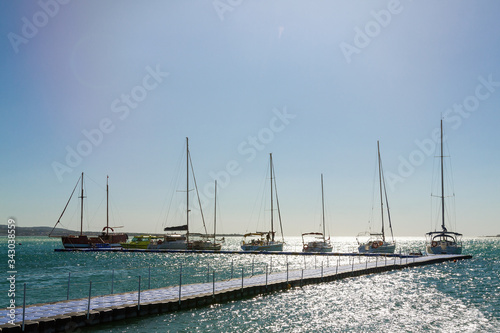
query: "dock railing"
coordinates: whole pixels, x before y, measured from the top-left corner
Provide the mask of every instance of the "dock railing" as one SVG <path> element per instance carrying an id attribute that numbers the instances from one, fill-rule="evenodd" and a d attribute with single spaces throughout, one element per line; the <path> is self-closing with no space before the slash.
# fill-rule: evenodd
<path id="1" fill-rule="evenodd" d="M 182 285 L 213 282 L 215 275 L 216 281 L 222 281 L 259 275 L 268 275 L 283 272 L 317 269 L 323 270 L 332 267 L 337 267 L 347 265 L 353 270 L 355 265 L 363 263 L 366 269 L 372 264 L 376 267 L 380 265 L 408 263 L 411 257 L 403 255 L 395 255 L 389 256 L 381 255 L 333 254 L 284 255 L 276 254 L 254 254 L 251 260 L 240 255 L 234 255 L 227 260 L 221 260 L 217 264 L 213 264 L 213 257 L 201 257 L 206 259 L 204 264 L 203 259 L 196 264 L 184 262 L 180 260 L 173 264 L 167 263 L 128 268 L 98 269 L 86 268 L 51 274 L 49 279 L 43 280 L 33 275 L 20 275 L 18 281 L 26 283 L 26 292 L 22 296 L 27 305 L 84 298 L 88 297 L 89 285 L 92 282 L 92 297 L 132 292 L 159 288 Z"/>

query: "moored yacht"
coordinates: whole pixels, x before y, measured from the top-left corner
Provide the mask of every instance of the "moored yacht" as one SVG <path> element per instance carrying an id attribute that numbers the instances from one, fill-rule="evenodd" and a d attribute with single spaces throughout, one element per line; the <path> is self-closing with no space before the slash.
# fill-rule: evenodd
<path id="1" fill-rule="evenodd" d="M 155 239 L 150 242 L 148 249 L 152 249 L 169 250 L 167 249 L 184 250 L 193 249 L 200 250 L 205 249 L 216 250 L 220 250 L 221 244 L 211 240 L 204 237 L 200 240 L 193 239 L 191 236 L 195 236 L 197 234 L 190 234 L 190 205 L 189 194 L 190 190 L 189 188 L 190 166 L 197 195 L 198 194 L 196 182 L 189 149 L 189 140 L 186 136 L 186 224 L 170 227 L 165 227 L 164 231 L 169 232 L 164 235 L 162 239 Z M 203 216 L 203 213 L 200 200 L 198 195 L 198 201 L 200 205 L 200 209 L 206 236 L 207 232 Z"/>
<path id="2" fill-rule="evenodd" d="M 323 232 L 315 232 L 303 233 L 302 236 L 303 248 L 302 252 L 332 252 L 333 247 L 330 241 L 330 239 L 326 239 L 325 232 L 325 223 L 324 202 L 323 179 L 323 174 L 321 174 L 321 179 L 322 201 L 322 220 Z M 313 237 L 313 239 L 307 241 L 307 238 L 310 238 Z"/>
<path id="3" fill-rule="evenodd" d="M 101 234 L 96 236 L 87 235 L 83 233 L 84 205 L 84 198 L 86 198 L 84 191 L 84 174 L 83 171 L 75 186 L 58 220 L 49 235 L 49 237 L 58 237 L 51 235 L 54 230 L 61 220 L 69 204 L 79 183 L 81 187 L 80 204 L 80 231 L 79 235 L 74 235 L 60 236 L 64 248 L 72 249 L 79 248 L 91 248 L 96 247 L 101 248 L 120 247 L 122 242 L 126 242 L 128 238 L 128 235 L 124 233 L 115 233 L 114 228 L 109 226 L 109 188 L 108 181 L 109 177 L 107 177 L 106 186 L 106 225 L 102 230 Z"/>
<path id="4" fill-rule="evenodd" d="M 462 254 L 462 234 L 455 232 L 448 231 L 445 224 L 445 191 L 444 184 L 443 141 L 443 124 L 441 119 L 441 152 L 440 156 L 441 162 L 440 166 L 441 168 L 441 197 L 441 231 L 434 231 L 426 233 L 426 252 L 429 254 Z"/>
<path id="5" fill-rule="evenodd" d="M 272 154 L 270 154 L 270 201 L 271 210 L 270 221 L 271 230 L 267 232 L 257 232 L 249 233 L 245 234 L 243 239 L 241 243 L 241 249 L 244 251 L 283 251 L 284 240 L 282 234 L 282 240 L 275 240 L 274 221 L 274 212 L 273 203 L 274 199 L 273 192 L 274 187 L 276 197 L 276 201 L 280 226 L 282 231 L 281 216 L 279 208 L 279 203 L 277 199 L 276 186 L 275 180 L 273 177 L 274 167 L 273 165 Z"/>
<path id="6" fill-rule="evenodd" d="M 380 152 L 379 143 L 377 140 L 377 157 L 378 163 L 379 185 L 380 200 L 381 220 L 381 232 L 367 232 L 358 234 L 357 238 L 358 244 L 358 253 L 394 253 L 396 245 L 393 235 L 391 219 L 384 177 Z M 385 199 L 387 212 L 388 222 L 391 233 L 391 240 L 386 239 L 384 223 L 384 197 Z"/>

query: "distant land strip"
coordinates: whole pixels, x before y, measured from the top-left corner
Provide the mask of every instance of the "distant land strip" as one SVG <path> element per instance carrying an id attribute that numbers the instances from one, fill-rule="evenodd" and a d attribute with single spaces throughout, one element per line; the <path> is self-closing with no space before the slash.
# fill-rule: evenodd
<path id="1" fill-rule="evenodd" d="M 16 236 L 48 236 L 53 228 L 44 226 L 36 227 L 22 227 L 16 226 Z M 69 235 L 76 235 L 80 233 L 77 231 L 61 228 L 55 228 L 52 234 L 53 238 L 54 237 Z M 148 235 L 157 235 L 162 236 L 163 234 L 144 232 L 140 233 L 136 232 L 126 232 L 129 236 Z M 8 229 L 7 225 L 0 224 L 0 236 L 7 236 L 8 232 L 7 231 Z M 242 234 L 217 234 L 217 237 L 242 237 Z M 102 232 L 96 231 L 84 231 L 84 234 L 92 236 L 97 236 L 103 233 Z"/>

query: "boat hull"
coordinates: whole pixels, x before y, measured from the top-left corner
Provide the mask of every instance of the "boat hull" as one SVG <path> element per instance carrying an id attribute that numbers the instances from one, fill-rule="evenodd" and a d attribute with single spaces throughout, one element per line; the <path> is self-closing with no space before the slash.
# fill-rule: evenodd
<path id="1" fill-rule="evenodd" d="M 302 252 L 311 253 L 317 252 L 322 253 L 327 253 L 332 252 L 333 248 L 330 243 L 316 242 L 310 242 L 304 246 Z"/>
<path id="2" fill-rule="evenodd" d="M 128 238 L 128 235 L 124 234 L 104 234 L 104 235 L 93 237 L 89 237 L 89 240 L 92 245 L 92 247 L 114 247 L 112 248 L 121 247 L 121 242 L 126 242 Z"/>
<path id="3" fill-rule="evenodd" d="M 74 249 L 75 248 L 90 248 L 97 247 L 106 248 L 115 247 L 119 247 L 122 245 L 119 243 L 127 241 L 128 236 L 125 234 L 107 234 L 109 235 L 95 236 L 90 237 L 86 235 L 72 236 L 74 235 L 66 236 L 62 236 L 61 238 L 64 248 Z"/>
<path id="4" fill-rule="evenodd" d="M 241 245 L 241 249 L 244 251 L 256 251 L 260 252 L 267 251 L 283 251 L 283 243 L 279 243 L 275 242 L 276 243 L 265 244 L 259 245 L 245 244 Z"/>
<path id="5" fill-rule="evenodd" d="M 167 242 L 163 241 L 160 245 L 160 243 L 154 244 L 155 243 L 150 243 L 147 248 L 149 249 L 170 250 L 187 250 L 188 248 L 188 243 L 185 241 L 173 241 Z"/>
<path id="6" fill-rule="evenodd" d="M 125 249 L 147 249 L 149 244 L 149 242 L 145 244 L 137 244 L 125 243 L 121 243 L 121 247 Z"/>
<path id="7" fill-rule="evenodd" d="M 189 249 L 188 243 L 186 235 L 178 234 L 165 234 L 162 239 L 152 239 L 150 243 L 147 247 L 147 249 L 172 250 L 185 250 Z"/>
<path id="8" fill-rule="evenodd" d="M 427 254 L 461 254 L 462 252 L 462 247 L 457 245 L 440 245 L 436 246 L 428 245 L 427 244 L 426 249 Z"/>
<path id="9" fill-rule="evenodd" d="M 374 248 L 372 243 L 367 243 L 369 244 L 363 244 L 358 247 L 358 252 L 361 253 L 388 253 L 393 254 L 395 251 L 395 244 L 385 244 L 375 247 Z"/>
<path id="10" fill-rule="evenodd" d="M 91 245 L 87 236 L 85 235 L 75 236 L 72 235 L 68 236 L 62 236 L 61 238 L 64 248 L 87 248 L 91 247 Z"/>
<path id="11" fill-rule="evenodd" d="M 212 250 L 216 251 L 221 250 L 221 246 L 222 247 L 220 243 L 215 243 L 208 241 L 195 241 L 190 244 L 190 248 L 194 250 Z"/>

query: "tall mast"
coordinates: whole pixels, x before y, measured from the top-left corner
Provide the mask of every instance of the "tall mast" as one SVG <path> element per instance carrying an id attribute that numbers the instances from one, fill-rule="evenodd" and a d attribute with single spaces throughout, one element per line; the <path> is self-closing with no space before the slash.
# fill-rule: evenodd
<path id="1" fill-rule="evenodd" d="M 271 201 L 271 234 L 272 240 L 274 243 L 274 236 L 273 217 L 273 168 L 272 157 L 272 153 L 270 153 L 270 175 Z"/>
<path id="2" fill-rule="evenodd" d="M 106 212 L 107 210 L 106 219 L 106 235 L 108 235 L 109 231 L 109 185 L 108 187 L 109 174 L 107 177 L 106 187 L 107 201 Z"/>
<path id="3" fill-rule="evenodd" d="M 379 141 L 377 141 L 378 158 L 379 178 L 380 191 L 381 209 L 382 229 L 381 228 L 382 237 L 383 241 L 385 241 L 384 224 L 383 204 L 382 185 L 381 165 L 380 151 L 379 146 Z"/>
<path id="4" fill-rule="evenodd" d="M 325 221 L 324 204 L 324 199 L 323 182 L 323 174 L 321 174 L 321 182 L 322 200 L 322 213 L 323 231 L 323 242 L 326 242 L 325 227 Z"/>
<path id="5" fill-rule="evenodd" d="M 385 199 L 387 210 L 387 214 L 389 226 L 390 228 L 392 241 L 394 242 L 394 239 L 392 225 L 390 213 L 389 202 L 388 204 L 387 190 L 385 181 L 385 177 L 382 169 L 382 176 L 384 192 Z"/>
<path id="6" fill-rule="evenodd" d="M 80 195 L 81 201 L 81 221 L 80 236 L 84 235 L 83 234 L 83 204 L 84 194 L 83 181 L 83 177 L 84 173 L 82 171 L 81 180 L 81 197 Z"/>
<path id="7" fill-rule="evenodd" d="M 186 137 L 186 221 L 187 229 L 186 240 L 189 245 L 189 152 L 188 137 Z"/>
<path id="8" fill-rule="evenodd" d="M 213 243 L 215 247 L 216 241 L 216 209 L 217 205 L 216 203 L 217 185 L 217 180 L 215 180 L 214 200 L 214 232 Z"/>
<path id="9" fill-rule="evenodd" d="M 444 175 L 443 156 L 444 158 L 443 151 L 443 123 L 441 118 L 441 167 L 441 186 L 442 194 L 441 198 L 442 202 L 442 228 L 445 233 L 447 230 L 445 226 L 445 202 L 444 197 L 445 199 L 444 192 Z"/>

